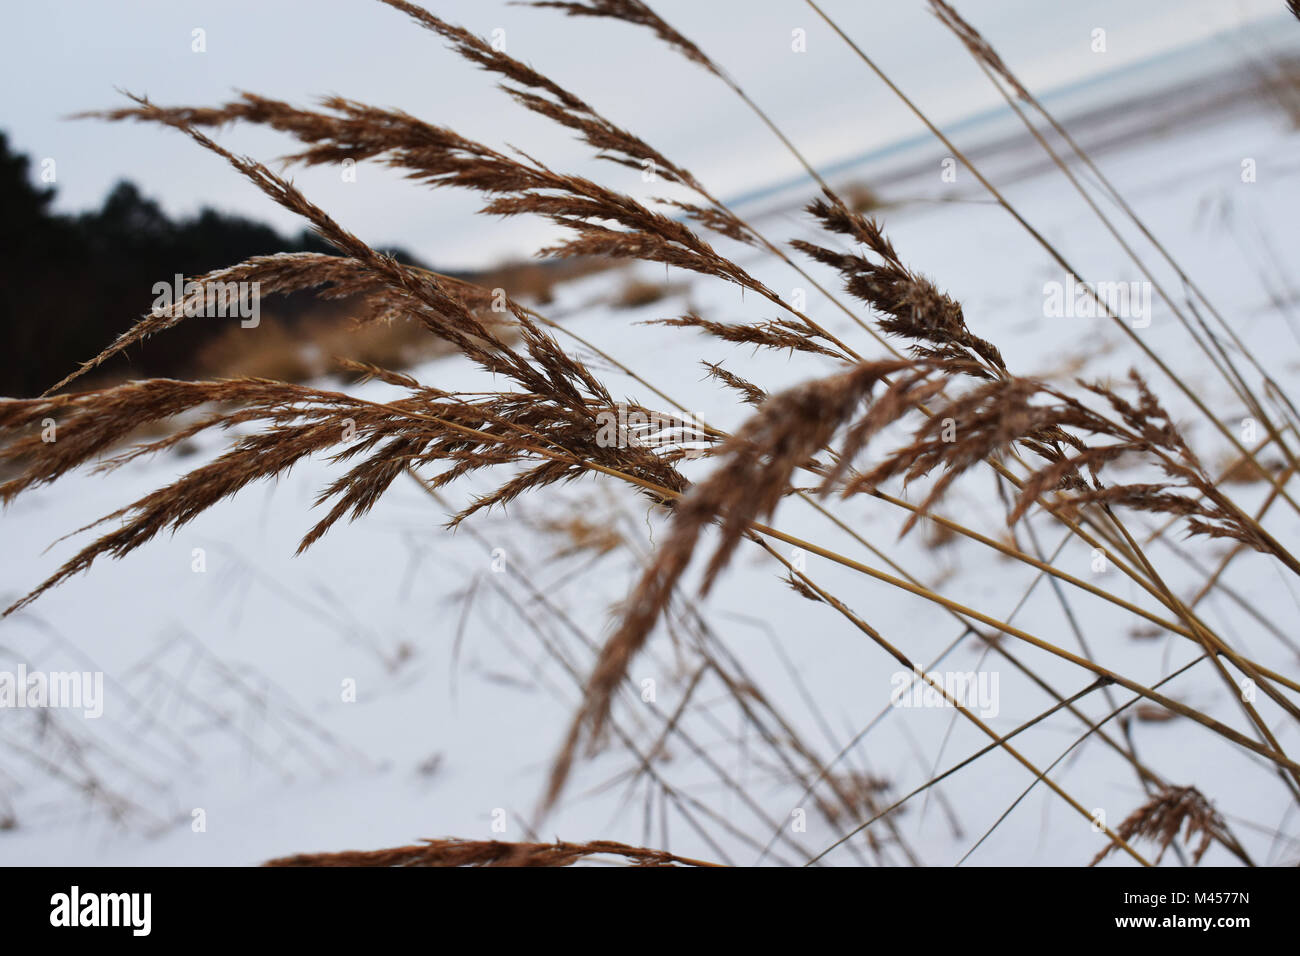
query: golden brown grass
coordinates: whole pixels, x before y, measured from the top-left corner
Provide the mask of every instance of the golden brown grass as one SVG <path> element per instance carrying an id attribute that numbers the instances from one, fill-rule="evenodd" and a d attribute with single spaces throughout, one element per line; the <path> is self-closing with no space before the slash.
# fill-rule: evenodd
<path id="1" fill-rule="evenodd" d="M 263 865 L 271 867 L 562 867 L 602 857 L 614 858 L 638 867 L 679 866 L 699 867 L 718 865 L 612 841 L 536 843 L 442 839 L 427 840 L 420 844 L 381 850 L 302 854 L 270 860 Z"/>
<path id="2" fill-rule="evenodd" d="M 1224 824 L 1203 795 L 1194 787 L 1163 789 L 1149 801 L 1138 808 L 1120 824 L 1119 831 L 1126 839 L 1148 839 L 1157 843 L 1160 849 L 1154 862 L 1158 863 L 1182 830 L 1184 842 L 1190 843 L 1198 834 L 1200 839 L 1192 854 L 1192 861 L 1198 864 L 1214 840 L 1227 841 L 1231 838 L 1224 836 Z M 1092 862 L 1093 866 L 1106 857 L 1112 848 L 1108 846 Z"/>
<path id="3" fill-rule="evenodd" d="M 552 169 L 524 153 L 507 153 L 401 111 L 330 96 L 312 110 L 249 93 L 216 108 L 161 107 L 143 98 L 99 117 L 168 125 L 226 160 L 275 202 L 305 218 L 339 253 L 258 257 L 204 277 L 209 281 L 259 281 L 265 293 L 308 289 L 344 301 L 365 328 L 400 321 L 475 364 L 490 387 L 478 392 L 448 393 L 373 360 L 348 363 L 357 376 L 379 378 L 402 392 L 388 403 L 264 377 L 194 382 L 155 380 L 0 404 L 0 465 L 18 471 L 0 487 L 4 501 L 89 463 L 105 469 L 169 449 L 207 429 L 245 428 L 223 455 L 103 519 L 115 524 L 5 613 L 11 613 L 102 557 L 122 556 L 250 485 L 316 455 L 349 468 L 319 494 L 329 511 L 301 540 L 305 550 L 341 519 L 363 517 L 404 472 L 441 503 L 460 477 L 493 475 L 495 489 L 453 509 L 448 525 L 472 530 L 471 516 L 586 476 L 630 488 L 670 520 L 604 642 L 590 638 L 529 583 L 531 603 L 581 635 L 592 662 L 582 673 L 535 629 L 582 695 L 554 763 L 543 808 L 561 800 L 577 760 L 615 740 L 722 861 L 715 834 L 791 862 L 815 862 L 842 844 L 858 859 L 917 861 L 890 814 L 957 768 L 888 805 L 883 782 L 840 766 L 852 743 L 828 760 L 798 734 L 682 591 L 693 561 L 704 562 L 695 590 L 704 596 L 743 545 L 775 563 L 794 600 L 807 600 L 932 685 L 922 663 L 775 546 L 790 545 L 892 589 L 896 599 L 933 605 L 1050 695 L 1052 708 L 1008 734 L 999 733 L 937 685 L 958 716 L 992 739 L 974 758 L 1000 748 L 1087 821 L 1084 803 L 1010 743 L 1010 738 L 1062 710 L 1082 720 L 1092 735 L 1125 759 L 1150 800 L 1116 829 L 1102 828 L 1106 847 L 1148 864 L 1133 842 L 1155 837 L 1162 856 L 1183 824 L 1201 839 L 1194 861 L 1216 840 L 1243 861 L 1250 857 L 1199 791 L 1171 783 L 1122 735 L 1101 727 L 1140 699 L 1139 721 L 1179 716 L 1271 766 L 1289 796 L 1300 801 L 1300 770 L 1261 711 L 1237 691 L 1246 676 L 1288 721 L 1299 719 L 1296 678 L 1259 665 L 1196 611 L 1238 547 L 1191 599 L 1168 584 L 1147 550 L 1170 527 L 1254 550 L 1285 572 L 1300 574 L 1300 562 L 1269 529 L 1268 507 L 1280 500 L 1300 512 L 1286 486 L 1298 463 L 1284 436 L 1298 426 L 1291 404 L 1209 303 L 1202 303 L 1241 349 L 1233 355 L 1189 315 L 1178 314 L 1223 380 L 1265 427 L 1266 441 L 1247 449 L 1175 370 L 1108 312 L 1156 369 L 1224 436 L 1241 464 L 1212 477 L 1146 378 L 1133 371 L 1123 386 L 1099 382 L 1045 383 L 1009 369 L 996 343 L 974 332 L 962 305 L 905 258 L 857 196 L 841 197 L 808 166 L 823 191 L 806 208 L 818 236 L 789 246 L 842 280 L 843 295 L 825 294 L 865 335 L 852 342 L 774 292 L 759 270 L 776 262 L 822 287 L 782 248 L 719 201 L 691 173 L 530 66 L 405 0 L 382 0 L 440 37 L 458 54 L 495 76 L 519 106 L 568 128 L 604 159 L 636 169 L 647 159 L 696 201 L 643 202 L 600 182 Z M 639 261 L 665 265 L 757 295 L 775 314 L 760 322 L 726 322 L 692 313 L 656 320 L 684 336 L 802 354 L 824 370 L 798 386 L 774 392 L 743 371 L 704 361 L 705 373 L 749 410 L 734 433 L 704 426 L 709 472 L 692 483 L 680 469 L 680 448 L 601 439 L 603 418 L 623 406 L 674 428 L 691 427 L 682 408 L 640 371 L 597 349 L 537 310 L 483 285 L 400 264 L 355 236 L 264 163 L 230 153 L 203 130 L 237 122 L 271 127 L 299 144 L 289 163 L 381 162 L 423 185 L 480 192 L 489 217 L 542 216 L 565 234 L 541 255 L 584 262 Z M 690 698 L 658 727 L 618 713 L 631 668 L 662 628 L 694 663 L 692 686 L 716 679 L 788 783 L 801 787 L 840 839 L 820 852 L 783 831 L 782 817 L 747 791 L 684 726 Z M 1048 578 L 1079 651 L 928 587 L 858 528 L 847 506 L 871 505 L 901 520 L 903 533 L 925 519 L 937 544 L 963 539 Z M 1240 706 L 1249 734 L 1101 663 L 1091 652 L 1066 597 L 1081 591 L 1192 643 Z M 392 850 L 290 857 L 274 865 L 566 865 L 599 853 L 651 865 L 699 862 L 615 843 L 566 844 L 433 841 Z M 638 0 L 532 4 L 643 27 L 732 89 L 806 166 L 794 145 L 707 54 Z M 669 741 L 689 752 L 773 834 L 743 832 L 712 804 L 672 787 L 655 768 Z M 978 478 L 995 483 L 1012 536 L 996 539 L 940 512 L 955 485 Z M 951 5 L 933 0 L 932 9 L 1006 94 L 1050 118 L 986 41 Z M 1033 526 L 1047 526 L 1105 556 L 1121 581 L 1107 587 L 1075 576 L 1038 545 Z M 840 33 L 873 72 L 918 113 L 1059 266 L 1078 273 L 849 38 Z M 148 316 L 50 391 L 57 391 L 117 352 L 184 320 L 184 303 Z M 769 524 L 794 500 L 832 522 L 848 543 L 810 541 Z M 1015 642 L 1072 664 L 1090 683 L 1075 695 L 1058 690 L 1008 646 Z M 597 557 L 628 545 L 626 536 L 556 518 L 548 527 Z M 654 404 L 620 403 L 583 356 L 593 353 L 646 388 Z M 102 456 L 139 427 L 184 414 L 198 416 L 184 428 L 102 461 Z M 1240 468 L 1253 469 L 1272 489 L 1266 506 L 1248 512 L 1227 488 Z M 1111 714 L 1099 722 L 1082 715 L 1079 698 L 1104 693 Z M 1168 522 L 1142 544 L 1136 519 L 1149 514 Z M 623 305 L 653 305 L 658 296 L 628 285 Z M 1284 459 L 1278 472 L 1261 468 L 1257 455 L 1269 444 Z M 725 251 L 732 245 L 761 256 L 743 267 Z M 901 485 L 923 487 L 917 504 L 890 493 Z M 59 441 L 42 442 L 41 422 L 58 420 Z M 1125 481 L 1119 462 L 1155 476 Z"/>

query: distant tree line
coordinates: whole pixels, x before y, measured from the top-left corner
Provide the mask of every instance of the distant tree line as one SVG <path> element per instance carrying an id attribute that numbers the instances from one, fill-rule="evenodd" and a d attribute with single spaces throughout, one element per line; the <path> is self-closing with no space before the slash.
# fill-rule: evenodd
<path id="1" fill-rule="evenodd" d="M 191 277 L 259 255 L 293 251 L 333 252 L 330 246 L 308 230 L 287 237 L 265 224 L 205 208 L 194 217 L 174 220 L 130 182 L 118 182 L 98 210 L 70 216 L 51 211 L 56 189 L 32 183 L 28 157 L 11 151 L 6 135 L 0 132 L 0 340 L 0 396 L 25 397 L 40 394 L 89 357 L 94 356 L 152 306 L 155 282 L 171 282 L 176 272 Z M 192 373 L 199 348 L 223 330 L 226 319 L 186 322 L 143 343 L 104 365 L 103 373 L 115 377 L 177 376 Z M 314 300 L 308 293 L 277 299 L 275 314 L 286 322 L 311 309 Z M 416 261 L 400 250 L 387 250 L 406 262 Z"/>

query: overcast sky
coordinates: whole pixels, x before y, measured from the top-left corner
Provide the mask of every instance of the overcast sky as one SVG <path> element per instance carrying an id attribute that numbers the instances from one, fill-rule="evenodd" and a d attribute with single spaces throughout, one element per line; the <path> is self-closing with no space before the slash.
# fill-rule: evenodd
<path id="1" fill-rule="evenodd" d="M 7 4 L 0 40 L 0 77 L 5 95 L 0 125 L 20 152 L 55 162 L 61 210 L 96 207 L 115 180 L 129 177 L 176 215 L 207 204 L 297 230 L 301 224 L 175 131 L 65 119 L 69 113 L 121 103 L 115 87 L 143 93 L 162 104 L 211 105 L 245 89 L 303 104 L 330 92 L 404 110 L 495 146 L 515 144 L 563 171 L 597 173 L 620 188 L 643 193 L 637 172 L 587 161 L 585 147 L 514 107 L 487 76 L 445 49 L 440 40 L 376 0 L 54 0 Z M 797 172 L 788 156 L 724 86 L 662 45 L 646 31 L 612 21 L 567 18 L 554 11 L 509 6 L 504 0 L 426 0 L 431 10 L 484 36 L 503 28 L 508 52 L 540 69 L 692 171 L 722 196 L 735 194 Z M 817 164 L 832 162 L 915 131 L 901 107 L 801 0 L 651 0 L 652 6 L 738 79 Z M 955 6 L 981 30 L 1028 85 L 1040 91 L 1143 59 L 1283 10 L 1280 0 L 955 0 Z M 372 244 L 401 244 L 444 269 L 526 252 L 545 230 L 472 218 L 477 199 L 406 183 L 376 167 L 362 167 L 355 183 L 343 183 L 337 169 L 297 170 L 292 174 L 307 195 Z M 823 7 L 910 94 L 942 122 L 994 103 L 996 96 L 955 40 L 928 14 L 924 0 L 823 0 Z M 228 145 L 267 161 L 290 150 L 290 141 L 265 131 L 227 130 L 219 137 Z M 1107 51 L 1099 56 L 1089 48 L 1093 29 L 1106 29 Z M 807 52 L 791 51 L 791 31 L 807 30 Z M 192 30 L 205 30 L 206 52 L 192 51 Z"/>

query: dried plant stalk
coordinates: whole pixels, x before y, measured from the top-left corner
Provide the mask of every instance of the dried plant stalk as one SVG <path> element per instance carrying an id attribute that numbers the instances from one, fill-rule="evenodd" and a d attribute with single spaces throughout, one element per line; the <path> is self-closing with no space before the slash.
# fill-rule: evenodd
<path id="1" fill-rule="evenodd" d="M 564 867 L 597 857 L 616 857 L 638 867 L 676 866 L 707 867 L 720 865 L 676 855 L 665 851 L 632 846 L 614 841 L 536 843 L 447 839 L 431 839 L 419 844 L 372 851 L 351 851 L 299 854 L 270 860 L 263 866 L 274 867 Z"/>
<path id="2" fill-rule="evenodd" d="M 359 322 L 412 318 L 493 380 L 487 392 L 447 392 L 402 372 L 354 361 L 343 368 L 398 390 L 389 402 L 365 401 L 345 392 L 258 379 L 190 383 L 159 379 L 0 404 L 0 502 L 86 466 L 111 469 L 211 429 L 241 430 L 221 456 L 99 521 L 118 522 L 5 613 L 11 613 L 103 556 L 120 557 L 263 478 L 273 478 L 314 455 L 348 467 L 322 490 L 315 504 L 329 509 L 300 541 L 305 550 L 343 519 L 366 515 L 405 470 L 433 494 L 470 474 L 492 474 L 495 486 L 451 515 L 449 525 L 553 485 L 595 475 L 623 482 L 672 515 L 667 537 L 650 557 L 604 646 L 588 642 L 596 662 L 582 685 L 583 699 L 552 769 L 545 803 L 556 801 L 584 743 L 592 750 L 612 724 L 616 696 L 658 625 L 691 631 L 705 660 L 692 683 L 714 674 L 795 782 L 827 785 L 836 801 L 814 795 L 830 823 L 873 809 L 870 787 L 819 762 L 735 661 L 703 636 L 697 613 L 674 600 L 693 560 L 704 557 L 698 593 L 707 594 L 743 542 L 764 535 L 795 544 L 948 610 L 958 619 L 1012 634 L 1167 708 L 1284 767 L 1296 769 L 1265 725 L 1260 745 L 1203 713 L 923 586 L 888 557 L 897 577 L 764 525 L 785 499 L 797 496 L 875 552 L 866 539 L 811 494 L 866 495 L 906 511 L 904 534 L 978 463 L 992 463 L 1004 485 L 1009 526 L 1041 508 L 1092 545 L 1085 523 L 1125 558 L 1115 563 L 1183 622 L 1168 622 L 1091 584 L 1084 588 L 1200 644 L 1225 675 L 1219 654 L 1257 680 L 1264 672 L 1231 650 L 1165 584 L 1114 511 L 1127 508 L 1179 519 L 1192 535 L 1232 538 L 1300 573 L 1300 563 L 1259 524 L 1208 473 L 1146 381 L 1132 372 L 1128 392 L 1097 383 L 1055 386 L 1013 374 L 994 343 L 973 333 L 960 303 L 902 260 L 880 223 L 851 209 L 829 188 L 806 208 L 824 241 L 797 240 L 793 247 L 841 276 L 847 296 L 869 307 L 882 334 L 906 340 L 913 356 L 870 361 L 777 295 L 757 275 L 714 248 L 693 226 L 789 258 L 717 200 L 685 169 L 539 72 L 407 0 L 381 0 L 447 41 L 456 53 L 498 77 L 516 104 L 573 132 L 603 158 L 634 169 L 649 161 L 667 180 L 694 192 L 700 201 L 640 200 L 590 179 L 555 171 L 524 153 L 504 152 L 403 112 L 332 96 L 312 110 L 249 93 L 218 107 L 160 107 L 143 98 L 99 116 L 169 125 L 226 160 L 275 202 L 306 219 L 340 254 L 261 256 L 196 278 L 199 286 L 256 281 L 267 294 L 316 289 L 321 297 L 350 300 Z M 754 410 L 733 435 L 631 401 L 617 402 L 596 372 L 552 335 L 557 323 L 470 283 L 398 263 L 348 231 L 265 164 L 230 153 L 202 130 L 232 122 L 259 124 L 293 137 L 302 148 L 287 160 L 311 165 L 370 159 L 432 187 L 452 186 L 483 194 L 486 216 L 537 215 L 562 228 L 565 238 L 542 255 L 599 256 L 671 265 L 757 293 L 787 314 L 767 321 L 727 324 L 691 313 L 652 321 L 730 342 L 830 359 L 826 372 L 775 394 L 719 363 L 702 363 L 713 378 Z M 605 841 L 577 844 L 434 840 L 386 850 L 298 855 L 268 865 L 564 866 L 597 856 L 615 856 L 636 865 L 712 865 L 658 851 Z M 1162 856 L 1185 824 L 1199 862 L 1213 838 L 1236 847 L 1226 825 L 1195 788 L 1172 788 L 1129 753 L 1144 785 L 1159 782 L 1156 795 L 1121 825 L 1104 853 L 1137 837 L 1156 839 Z M 642 26 L 747 97 L 702 50 L 638 0 L 532 4 Z M 51 390 L 190 316 L 203 291 L 149 314 Z M 795 594 L 839 614 L 901 661 L 910 660 L 825 589 L 776 555 Z M 619 533 L 580 520 L 537 523 L 569 538 L 564 554 L 605 555 L 627 544 Z M 991 47 L 942 0 L 931 0 L 933 9 L 978 58 L 1028 98 Z M 172 434 L 124 450 L 120 446 L 141 426 L 187 417 Z M 669 737 L 687 738 L 676 713 L 638 772 L 663 786 L 651 763 Z M 693 484 L 677 468 L 687 449 L 709 455 L 712 468 Z M 916 506 L 882 493 L 881 485 L 926 481 L 929 486 Z M 1110 481 L 1121 458 L 1156 471 L 1154 479 Z M 1080 585 L 1018 545 L 994 550 Z M 604 423 L 630 411 L 650 422 L 603 439 Z M 902 446 L 868 458 L 874 440 L 903 430 Z M 1273 682 L 1295 687 L 1271 671 L 1260 687 L 1296 716 Z M 991 540 L 945 518 L 939 528 L 993 546 Z M 58 422 L 59 441 L 46 443 L 36 429 L 49 418 Z M 691 752 L 717 771 L 705 747 Z M 845 237 L 861 250 L 836 251 Z M 625 366 L 633 379 L 672 401 Z M 1080 809 L 1055 781 L 1046 784 Z"/>

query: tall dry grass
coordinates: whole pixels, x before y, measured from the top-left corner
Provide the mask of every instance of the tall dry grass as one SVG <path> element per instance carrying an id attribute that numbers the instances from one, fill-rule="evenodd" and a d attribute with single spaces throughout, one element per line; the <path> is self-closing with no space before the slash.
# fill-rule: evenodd
<path id="1" fill-rule="evenodd" d="M 1266 764 L 1291 799 L 1300 800 L 1300 765 L 1280 745 L 1278 726 L 1300 719 L 1300 675 L 1268 669 L 1197 610 L 1240 552 L 1259 552 L 1286 575 L 1300 574 L 1300 561 L 1278 537 L 1271 513 L 1300 508 L 1288 485 L 1296 470 L 1296 408 L 1233 328 L 1073 139 L 951 4 L 931 0 L 931 9 L 1017 111 L 1031 134 L 1158 293 L 1217 374 L 1263 426 L 1265 439 L 1249 448 L 1192 384 L 1098 298 L 1097 308 L 1161 376 L 1151 382 L 1133 370 L 1124 385 L 1043 382 L 1008 366 L 996 342 L 976 333 L 961 305 L 894 244 L 858 197 L 837 194 L 767 114 L 706 52 L 638 0 L 532 4 L 647 29 L 752 110 L 819 185 L 805 212 L 818 237 L 783 243 L 740 217 L 685 168 L 532 67 L 406 0 L 381 0 L 493 75 L 518 106 L 569 129 L 603 159 L 636 169 L 651 159 L 662 177 L 695 197 L 648 205 L 618 189 L 473 140 L 407 113 L 333 96 L 311 109 L 249 93 L 216 107 L 162 107 L 142 97 L 97 117 L 168 125 L 227 161 L 273 201 L 306 219 L 339 253 L 258 257 L 203 279 L 260 282 L 266 294 L 310 288 L 356 303 L 359 323 L 413 322 L 483 371 L 483 391 L 451 393 L 374 365 L 351 363 L 350 370 L 402 389 L 403 397 L 382 404 L 336 390 L 266 379 L 137 382 L 88 392 L 64 390 L 106 358 L 184 320 L 185 302 L 149 315 L 39 399 L 0 402 L 0 463 L 17 473 L 0 487 L 4 502 L 88 464 L 105 470 L 168 449 L 205 430 L 244 426 L 223 455 L 103 519 L 115 524 L 5 612 L 10 614 L 104 557 L 121 557 L 256 482 L 316 455 L 350 467 L 319 495 L 328 512 L 301 539 L 305 550 L 341 519 L 363 517 L 398 479 L 412 478 L 472 536 L 474 515 L 586 475 L 632 489 L 670 520 L 604 641 L 570 619 L 525 575 L 529 613 L 573 632 L 591 658 L 582 670 L 552 642 L 538 617 L 535 634 L 583 696 L 554 761 L 542 809 L 563 800 L 575 763 L 613 741 L 633 757 L 634 770 L 722 861 L 728 844 L 754 848 L 759 858 L 794 864 L 819 862 L 840 846 L 857 862 L 921 862 L 895 818 L 905 803 L 992 751 L 1001 750 L 1090 825 L 1090 807 L 1051 774 L 1084 741 L 1097 740 L 1127 762 L 1147 799 L 1118 827 L 1098 826 L 1098 858 L 1114 853 L 1150 865 L 1171 846 L 1183 862 L 1197 862 L 1212 843 L 1250 864 L 1255 861 L 1201 791 L 1169 779 L 1133 745 L 1129 711 L 1176 715 Z M 707 372 L 749 415 L 733 432 L 695 423 L 646 371 L 603 351 L 538 310 L 507 299 L 500 314 L 491 289 L 401 264 L 371 248 L 264 163 L 229 152 L 204 131 L 236 122 L 270 127 L 299 143 L 289 163 L 378 162 L 425 186 L 481 192 L 488 217 L 542 216 L 565 235 L 539 255 L 655 262 L 759 296 L 776 314 L 763 322 L 725 323 L 690 313 L 662 318 L 690 349 L 695 336 L 807 356 L 823 364 L 820 376 L 775 394 L 746 369 L 706 362 Z M 704 562 L 697 594 L 705 594 L 745 548 L 765 557 L 790 586 L 789 601 L 812 601 L 927 683 L 990 742 L 900 799 L 849 760 L 863 734 L 825 749 L 808 741 L 730 651 L 685 585 L 692 562 Z M 937 606 L 985 649 L 1050 694 L 1052 707 L 1009 732 L 999 732 L 933 679 L 900 634 L 886 634 L 781 548 L 793 545 L 857 576 L 890 585 L 895 600 Z M 898 517 L 905 533 L 922 521 L 942 541 L 961 539 L 1050 583 L 1062 614 L 1052 630 L 1024 627 L 926 585 L 852 518 L 862 503 Z M 814 847 L 715 758 L 686 719 L 704 682 L 721 686 L 778 775 L 801 790 L 839 839 Z M 612 843 L 573 845 L 438 842 L 393 850 L 297 857 L 275 863 L 419 865 L 565 865 L 597 852 L 649 864 L 696 862 Z M 1120 609 L 1138 626 L 1193 643 L 1197 658 L 1153 685 L 1105 664 L 1084 638 L 1067 595 L 1082 593 Z M 645 387 L 643 412 L 709 460 L 707 475 L 693 482 L 682 474 L 683 442 L 599 441 L 602 418 L 620 404 L 583 356 L 595 355 Z M 677 712 L 646 717 L 620 708 L 632 665 L 663 631 L 690 660 L 688 690 Z M 806 0 L 876 77 L 905 102 L 1062 271 L 1087 279 L 818 5 Z M 1151 548 L 1177 529 L 1202 542 L 1223 538 L 1233 546 L 1191 598 L 1168 584 Z M 713 799 L 669 782 L 658 762 L 669 744 L 690 754 L 762 828 L 741 828 Z M 994 538 L 945 510 L 954 487 L 977 478 L 997 483 L 1010 534 Z M 1243 731 L 1160 689 L 1189 668 L 1211 672 L 1238 704 Z M 1123 583 L 1081 579 L 1040 546 L 1035 529 L 1051 528 L 1105 555 Z M 1018 735 L 1065 711 L 1087 728 L 1052 765 L 1040 766 L 1016 745 Z M 767 269 L 791 268 L 854 324 L 851 337 L 785 299 L 761 275 Z M 1165 390 L 1183 396 L 1231 453 L 1228 465 L 1212 473 L 1160 398 Z M 1122 235 L 1116 219 L 1142 232 L 1189 291 L 1183 299 L 1167 292 Z M 843 532 L 835 541 L 808 540 L 777 525 L 786 504 L 797 501 Z M 579 551 L 635 550 L 630 538 L 555 519 Z M 1030 651 L 1069 663 L 1085 682 L 1075 693 L 1062 692 L 1036 669 Z M 185 427 L 125 451 L 118 444 L 145 425 L 199 412 Z M 1251 512 L 1233 492 L 1241 473 L 1271 486 L 1265 505 Z M 495 491 L 451 506 L 459 478 L 494 475 Z M 1108 715 L 1090 718 L 1079 702 L 1104 694 Z M 47 417 L 59 421 L 59 441 L 43 443 L 38 429 Z M 838 275 L 840 291 L 826 290 L 809 268 Z M 1100 186 L 1100 202 L 1074 170 L 1081 165 Z M 879 444 L 902 430 L 908 438 L 887 451 Z M 1259 702 L 1239 691 L 1243 679 L 1259 689 Z M 1148 476 L 1127 479 L 1136 461 Z M 907 501 L 900 486 L 924 489 Z"/>

